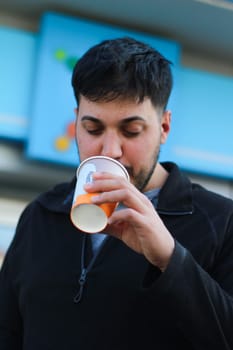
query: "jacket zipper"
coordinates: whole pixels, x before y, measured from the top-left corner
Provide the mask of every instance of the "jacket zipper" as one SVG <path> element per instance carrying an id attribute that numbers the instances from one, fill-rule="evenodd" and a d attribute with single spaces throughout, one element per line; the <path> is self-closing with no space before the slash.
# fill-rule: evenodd
<path id="1" fill-rule="evenodd" d="M 85 234 L 83 238 L 82 244 L 81 257 L 81 271 L 80 276 L 78 280 L 79 284 L 79 290 L 75 297 L 74 298 L 74 303 L 79 303 L 81 300 L 88 273 L 92 267 L 104 243 L 104 240 L 102 243 L 95 253 L 88 265 L 89 266 L 85 267 L 85 252 L 87 235 Z M 189 215 L 193 213 L 193 211 L 185 211 L 179 212 L 173 211 L 173 212 L 162 210 L 157 210 L 158 213 L 164 215 Z"/>
<path id="2" fill-rule="evenodd" d="M 79 290 L 78 292 L 73 299 L 74 303 L 79 303 L 83 295 L 84 287 L 87 279 L 87 275 L 88 273 L 91 269 L 94 264 L 99 253 L 102 248 L 102 247 L 105 242 L 104 240 L 102 243 L 94 254 L 89 263 L 86 268 L 85 265 L 85 255 L 86 245 L 87 235 L 85 234 L 83 238 L 82 244 L 81 255 L 81 272 L 78 280 L 79 284 Z"/>

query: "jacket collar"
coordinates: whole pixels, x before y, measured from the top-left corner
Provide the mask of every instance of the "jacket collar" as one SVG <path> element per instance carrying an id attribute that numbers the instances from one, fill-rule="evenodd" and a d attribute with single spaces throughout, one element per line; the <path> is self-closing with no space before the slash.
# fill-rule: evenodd
<path id="1" fill-rule="evenodd" d="M 192 200 L 192 187 L 191 183 L 187 177 L 180 171 L 177 165 L 171 162 L 160 163 L 169 173 L 169 175 L 164 185 L 160 191 L 159 196 L 157 207 L 157 211 L 162 214 L 182 214 L 192 213 L 193 209 Z M 63 213 L 69 213 L 72 205 L 75 184 L 76 182 L 76 177 L 74 177 L 70 183 L 66 183 L 60 184 L 56 186 L 51 190 L 39 196 L 37 200 L 41 205 L 49 210 L 56 212 Z"/>
<path id="2" fill-rule="evenodd" d="M 185 214 L 193 212 L 192 191 L 192 185 L 189 179 L 183 174 L 175 163 L 169 162 L 165 162 L 160 164 L 170 173 L 165 183 L 160 192 L 157 207 L 158 213 L 177 214 Z"/>
<path id="3" fill-rule="evenodd" d="M 68 183 L 62 183 L 57 185 L 52 189 L 40 195 L 37 199 L 37 200 L 42 206 L 51 211 L 55 212 L 68 214 L 70 211 L 72 204 L 75 185 L 76 181 L 76 177 L 73 177 L 72 181 Z"/>

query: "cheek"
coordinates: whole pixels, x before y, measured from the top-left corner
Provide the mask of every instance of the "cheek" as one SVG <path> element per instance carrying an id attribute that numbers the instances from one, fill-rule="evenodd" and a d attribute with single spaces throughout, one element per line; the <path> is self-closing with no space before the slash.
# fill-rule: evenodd
<path id="1" fill-rule="evenodd" d="M 154 136 L 152 137 L 143 137 L 145 138 L 139 140 L 139 142 L 132 142 L 132 144 L 128 143 L 126 147 L 125 148 L 125 152 L 127 155 L 127 157 L 131 159 L 134 163 L 136 167 L 140 164 L 147 164 L 150 159 L 154 156 L 155 150 L 159 149 L 160 143 L 158 139 L 156 143 L 156 140 Z"/>
<path id="2" fill-rule="evenodd" d="M 98 155 L 100 152 L 100 146 L 98 142 L 94 139 L 88 136 L 87 134 L 83 135 L 83 134 L 79 132 L 76 137 L 78 148 L 81 160 L 82 159 L 84 159 L 88 157 Z"/>
<path id="3" fill-rule="evenodd" d="M 139 163 L 137 164 L 141 163 L 141 159 L 145 159 L 145 156 L 148 150 L 148 148 L 145 144 L 144 146 L 144 142 L 133 142 L 131 143 L 127 143 L 124 148 L 124 155 L 132 162 L 136 164 Z"/>

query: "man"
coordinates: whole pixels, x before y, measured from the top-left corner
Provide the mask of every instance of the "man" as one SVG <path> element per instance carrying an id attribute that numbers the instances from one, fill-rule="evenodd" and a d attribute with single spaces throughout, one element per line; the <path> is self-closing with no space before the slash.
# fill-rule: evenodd
<path id="1" fill-rule="evenodd" d="M 130 38 L 121 38 L 102 42 L 90 49 L 77 63 L 72 76 L 72 83 L 77 101 L 76 118 L 76 136 L 80 159 L 83 160 L 90 156 L 103 155 L 117 160 L 125 166 L 130 176 L 130 183 L 124 179 L 107 173 L 94 173 L 94 181 L 84 188 L 89 192 L 101 192 L 92 200 L 97 204 L 110 201 L 122 203 L 122 207 L 111 215 L 105 233 L 87 234 L 79 231 L 71 224 L 70 211 L 75 183 L 75 178 L 71 183 L 58 185 L 52 190 L 40 196 L 28 206 L 20 218 L 14 239 L 8 251 L 1 271 L 0 282 L 0 350 L 95 349 L 169 349 L 228 350 L 233 348 L 233 202 L 190 182 L 174 163 L 158 163 L 160 145 L 165 143 L 170 130 L 171 114 L 166 108 L 172 85 L 170 62 L 154 49 Z"/>

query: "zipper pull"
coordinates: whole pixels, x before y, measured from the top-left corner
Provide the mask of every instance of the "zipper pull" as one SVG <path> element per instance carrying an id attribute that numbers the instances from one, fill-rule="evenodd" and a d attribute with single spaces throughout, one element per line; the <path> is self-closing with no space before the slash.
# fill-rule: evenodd
<path id="1" fill-rule="evenodd" d="M 79 291 L 76 296 L 75 296 L 73 300 L 74 300 L 75 304 L 76 303 L 80 302 L 83 292 L 85 281 L 86 283 L 86 278 L 87 272 L 85 268 L 83 268 L 80 276 L 79 281 L 78 281 L 80 286 Z"/>

